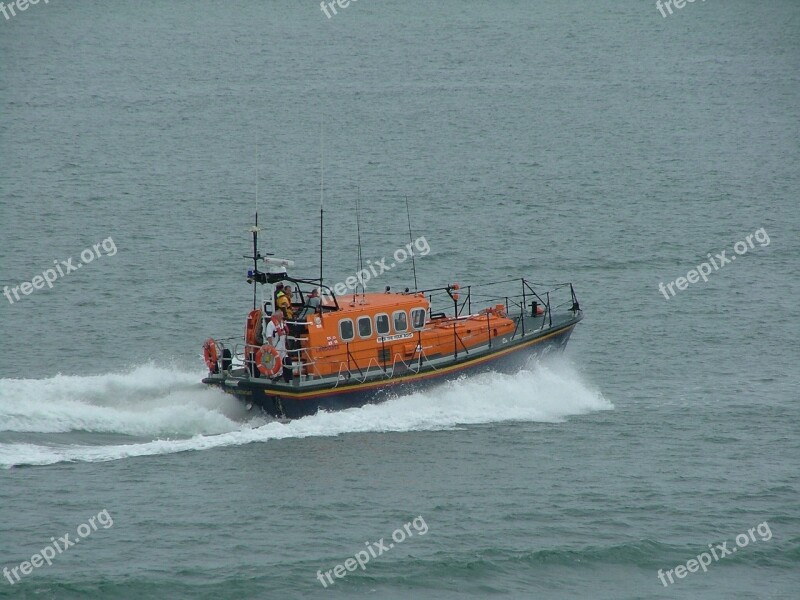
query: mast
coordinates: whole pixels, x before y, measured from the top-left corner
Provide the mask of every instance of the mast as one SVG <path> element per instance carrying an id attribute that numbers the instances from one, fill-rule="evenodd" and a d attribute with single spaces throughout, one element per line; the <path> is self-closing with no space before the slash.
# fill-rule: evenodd
<path id="1" fill-rule="evenodd" d="M 324 113 L 321 122 L 321 144 L 320 148 L 321 160 L 321 175 L 320 198 L 320 229 L 319 252 L 319 279 L 320 285 L 322 285 L 323 279 L 323 236 L 324 192 Z"/>
<path id="2" fill-rule="evenodd" d="M 358 259 L 358 264 L 359 278 L 360 274 L 363 270 L 363 259 L 361 238 L 360 231 L 360 186 L 358 186 L 357 191 L 356 211 L 357 225 Z M 362 280 L 361 284 L 362 290 L 362 298 L 365 291 L 365 286 Z M 357 284 L 354 290 L 354 301 L 356 296 Z"/>
<path id="3" fill-rule="evenodd" d="M 253 237 L 253 257 L 252 255 L 254 266 L 253 271 L 254 275 L 258 275 L 258 257 L 257 244 L 259 227 L 258 226 L 258 213 L 256 210 L 255 217 L 255 226 L 251 228 L 251 230 Z M 253 309 L 257 309 L 257 286 L 253 285 Z"/>
<path id="4" fill-rule="evenodd" d="M 258 248 L 257 244 L 258 240 L 258 233 L 259 229 L 258 224 L 258 201 L 259 179 L 259 149 L 257 143 L 256 154 L 256 182 L 255 205 L 255 223 L 253 228 L 251 228 L 253 239 L 253 252 L 254 274 L 258 273 Z M 257 309 L 257 285 L 253 284 L 253 309 Z"/>
<path id="5" fill-rule="evenodd" d="M 407 193 L 405 198 L 407 213 L 408 226 L 410 245 L 410 249 L 412 260 L 412 265 L 414 277 L 414 281 L 415 291 L 419 290 L 418 289 L 415 262 L 415 257 L 413 243 L 413 239 L 411 227 L 410 215 L 408 199 Z"/>

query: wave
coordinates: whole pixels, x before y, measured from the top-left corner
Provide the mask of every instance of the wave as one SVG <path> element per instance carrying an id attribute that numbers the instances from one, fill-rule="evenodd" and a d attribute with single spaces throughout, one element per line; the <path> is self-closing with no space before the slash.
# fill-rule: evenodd
<path id="1" fill-rule="evenodd" d="M 63 433 L 77 431 L 124 434 L 142 436 L 210 434 L 232 431 L 241 427 L 237 420 L 245 411 L 235 399 L 219 391 L 206 388 L 200 381 L 204 374 L 175 371 L 149 364 L 138 367 L 127 373 L 116 373 L 93 376 L 57 376 L 47 379 L 0 379 L 0 431 L 27 433 Z"/>
<path id="2" fill-rule="evenodd" d="M 221 392 L 197 386 L 201 374 L 174 371 L 147 365 L 126 374 L 110 374 L 91 377 L 59 377 L 43 380 L 0 380 L 0 431 L 47 433 L 78 431 L 100 432 L 155 437 L 152 441 L 106 445 L 79 445 L 19 443 L 0 443 L 0 467 L 53 464 L 63 462 L 97 462 L 267 442 L 275 439 L 333 436 L 357 432 L 394 432 L 445 430 L 461 426 L 511 421 L 558 422 L 569 416 L 614 408 L 600 393 L 583 383 L 574 368 L 561 360 L 510 376 L 493 373 L 458 380 L 423 392 L 394 398 L 380 404 L 336 412 L 325 412 L 286 423 L 258 418 L 241 422 L 247 415 L 242 404 Z M 161 439 L 168 434 L 182 435 L 181 439 Z"/>

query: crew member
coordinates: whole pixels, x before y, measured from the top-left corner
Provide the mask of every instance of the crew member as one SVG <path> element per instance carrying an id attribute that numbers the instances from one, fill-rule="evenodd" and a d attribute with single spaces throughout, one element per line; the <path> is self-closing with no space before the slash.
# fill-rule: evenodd
<path id="1" fill-rule="evenodd" d="M 278 295 L 283 291 L 284 285 L 281 281 L 275 285 L 275 288 L 273 298 L 273 310 L 277 310 L 277 305 Z"/>
<path id="2" fill-rule="evenodd" d="M 287 331 L 282 310 L 276 310 L 267 325 L 264 337 L 266 343 L 269 343 L 278 350 L 283 369 L 282 376 L 287 383 L 292 380 L 292 362 L 289 356 L 288 357 L 286 344 L 287 340 Z"/>
<path id="3" fill-rule="evenodd" d="M 315 313 L 320 309 L 321 303 L 321 299 L 319 295 L 319 288 L 314 288 L 309 295 L 306 300 L 305 306 L 299 314 L 298 319 L 300 321 L 305 321 L 306 317 Z"/>
<path id="4" fill-rule="evenodd" d="M 292 288 L 290 285 L 286 285 L 276 296 L 276 300 L 277 308 L 281 310 L 284 316 L 287 320 L 291 320 L 294 317 L 291 299 L 292 299 Z"/>

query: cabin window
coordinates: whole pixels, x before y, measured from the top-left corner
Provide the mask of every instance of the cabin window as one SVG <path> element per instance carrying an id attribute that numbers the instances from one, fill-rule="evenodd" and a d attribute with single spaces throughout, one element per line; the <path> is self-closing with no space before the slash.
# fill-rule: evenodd
<path id="1" fill-rule="evenodd" d="M 423 329 L 425 322 L 425 316 L 426 312 L 425 309 L 420 308 L 416 308 L 411 311 L 412 322 L 412 326 L 414 330 L 419 330 Z"/>
<path id="2" fill-rule="evenodd" d="M 395 311 L 393 314 L 395 332 L 399 333 L 406 331 L 408 327 L 407 316 L 404 311 Z"/>
<path id="3" fill-rule="evenodd" d="M 371 337 L 372 333 L 372 322 L 370 317 L 360 317 L 357 322 L 358 326 L 358 333 L 361 338 L 367 338 Z"/>
<path id="4" fill-rule="evenodd" d="M 376 330 L 379 335 L 385 335 L 389 334 L 390 330 L 390 322 L 388 314 L 379 314 L 375 316 Z"/>
<path id="5" fill-rule="evenodd" d="M 340 337 L 343 342 L 347 342 L 351 341 L 354 337 L 354 327 L 352 319 L 342 319 L 339 323 L 339 333 Z"/>

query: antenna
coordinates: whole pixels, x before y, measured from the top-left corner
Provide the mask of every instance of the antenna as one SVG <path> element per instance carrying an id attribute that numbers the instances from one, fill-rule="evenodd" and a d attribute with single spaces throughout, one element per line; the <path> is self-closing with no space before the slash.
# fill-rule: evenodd
<path id="1" fill-rule="evenodd" d="M 357 222 L 358 259 L 358 263 L 359 277 L 361 277 L 361 271 L 363 271 L 363 260 L 361 239 L 360 232 L 360 185 L 357 188 L 356 212 Z M 365 286 L 362 279 L 361 285 L 362 289 L 362 298 L 365 292 Z M 354 302 L 355 300 L 356 292 L 358 285 L 354 290 Z"/>
<path id="2" fill-rule="evenodd" d="M 324 112 L 321 118 L 321 143 L 320 147 L 321 163 L 321 175 L 320 198 L 320 232 L 319 265 L 319 282 L 321 286 L 323 282 L 323 233 L 324 181 Z"/>
<path id="3" fill-rule="evenodd" d="M 256 182 L 255 201 L 255 205 L 256 225 L 257 227 L 257 220 L 259 201 L 258 203 L 259 183 L 259 165 L 260 159 L 259 146 L 257 141 L 256 146 L 256 162 L 255 166 L 256 174 Z"/>
<path id="4" fill-rule="evenodd" d="M 417 278 L 415 264 L 415 258 L 412 233 L 411 226 L 408 198 L 407 193 L 405 198 L 407 213 L 409 235 L 410 245 L 409 249 L 411 253 L 414 278 L 415 291 L 418 291 Z"/>
<path id="5" fill-rule="evenodd" d="M 255 224 L 251 231 L 253 235 L 253 251 L 254 273 L 258 273 L 258 262 L 257 264 L 258 255 L 257 244 L 259 227 L 258 226 L 258 205 L 259 177 L 259 147 L 257 141 L 256 146 L 256 182 L 255 205 Z M 253 309 L 257 309 L 257 285 L 253 284 Z"/>

